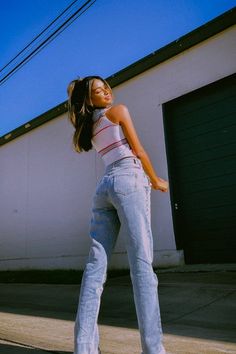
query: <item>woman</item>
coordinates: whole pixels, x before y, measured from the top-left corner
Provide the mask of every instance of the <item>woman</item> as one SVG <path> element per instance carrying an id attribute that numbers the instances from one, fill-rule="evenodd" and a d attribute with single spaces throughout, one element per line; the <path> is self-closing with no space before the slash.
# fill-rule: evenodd
<path id="1" fill-rule="evenodd" d="M 142 354 L 164 354 L 165 350 L 162 344 L 162 334 L 157 287 L 158 281 L 152 267 L 153 253 L 153 244 L 150 221 L 150 188 L 167 193 L 168 183 L 156 175 L 149 158 L 138 138 L 128 110 L 123 104 L 112 105 L 113 99 L 112 90 L 106 81 L 98 76 L 90 76 L 83 79 L 72 81 L 68 88 L 69 101 L 68 99 L 69 117 L 75 129 L 73 140 L 75 148 L 78 152 L 87 151 L 94 147 L 102 158 L 106 168 L 105 173 L 97 187 L 93 202 L 92 216 L 90 233 L 92 244 L 82 280 L 79 305 L 75 325 L 75 349 L 74 354 L 96 354 L 100 353 L 97 321 L 100 304 L 100 299 L 106 277 L 107 265 L 115 244 L 121 226 L 125 236 L 125 243 L 128 256 L 136 310 L 141 338 Z"/>

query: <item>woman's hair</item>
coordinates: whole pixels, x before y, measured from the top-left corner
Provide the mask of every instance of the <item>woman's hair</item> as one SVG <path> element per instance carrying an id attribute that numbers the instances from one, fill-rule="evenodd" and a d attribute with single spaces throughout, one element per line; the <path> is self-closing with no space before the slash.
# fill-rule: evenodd
<path id="1" fill-rule="evenodd" d="M 93 122 L 92 117 L 94 109 L 97 109 L 93 105 L 91 99 L 91 88 L 94 80 L 97 79 L 102 81 L 106 86 L 110 88 L 109 84 L 105 80 L 98 76 L 88 76 L 82 79 L 73 80 L 68 86 L 67 90 L 68 96 L 68 107 L 69 119 L 74 127 L 75 131 L 73 137 L 73 141 L 74 147 L 77 152 L 88 151 L 92 148 L 92 132 Z"/>

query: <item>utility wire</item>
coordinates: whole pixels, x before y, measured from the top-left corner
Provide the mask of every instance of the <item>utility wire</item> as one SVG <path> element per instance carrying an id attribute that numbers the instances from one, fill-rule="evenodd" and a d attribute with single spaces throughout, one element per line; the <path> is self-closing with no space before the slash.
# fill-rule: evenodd
<path id="1" fill-rule="evenodd" d="M 92 0 L 88 1 L 83 5 L 71 16 L 56 30 L 45 40 L 35 49 L 23 60 L 17 65 L 6 75 L 0 80 L 1 85 L 17 71 L 25 64 L 35 55 L 54 39 L 76 19 L 90 7 L 95 1 L 87 8 L 80 14 L 78 14 L 85 6 L 91 2 L 91 1 Z M 75 17 L 74 19 L 72 18 Z M 70 22 L 69 24 L 67 23 Z"/>
<path id="2" fill-rule="evenodd" d="M 22 59 L 36 47 L 37 44 L 38 46 L 41 42 L 42 44 L 43 39 L 47 38 L 47 37 L 54 29 L 58 28 L 59 24 L 64 22 L 63 21 L 70 15 L 74 12 L 74 8 L 69 10 L 69 13 L 68 13 L 60 19 L 60 22 L 53 25 L 48 32 L 43 34 L 43 31 L 40 39 L 39 37 L 37 41 L 35 37 L 35 41 L 32 46 L 27 49 L 27 47 L 26 46 L 25 50 L 21 56 L 19 54 L 18 62 Z M 8 69 L 8 71 L 12 68 L 17 64 L 17 62 L 13 65 L 12 63 Z M 40 49 L 39 49 L 36 54 L 32 55 L 32 58 L 38 53 L 42 50 Z M 0 73 L 0 79 L 3 74 L 4 76 L 4 73 L 3 72 L 1 75 Z M 77 14 L 76 18 L 80 17 Z M 59 35 L 55 35 L 55 37 L 53 38 L 55 38 Z M 47 43 L 49 44 L 52 40 L 51 40 Z M 14 73 L 13 74 L 9 76 L 11 77 Z M 67 24 L 67 26 L 65 28 L 69 26 Z M 43 46 L 43 47 L 44 48 L 46 45 Z M 27 63 L 29 60 L 26 61 L 26 62 Z M 60 34 L 62 31 L 61 29 Z M 16 73 L 18 70 L 17 68 Z M 71 24 L 73 22 L 72 20 Z M 25 64 L 21 65 L 24 66 L 24 65 Z M 74 0 L 77 1 L 79 0 Z"/>
<path id="3" fill-rule="evenodd" d="M 28 62 L 37 54 L 44 48 L 61 33 L 79 17 L 91 7 L 96 1 L 97 0 L 88 0 L 72 15 L 56 30 L 35 49 L 24 59 L 18 64 L 7 74 L 0 80 L 0 86 L 3 84 L 14 74 L 23 66 Z M 82 10 L 84 10 L 80 13 L 78 13 Z"/>
<path id="4" fill-rule="evenodd" d="M 25 47 L 13 58 L 2 68 L 0 69 L 0 73 L 1 72 L 8 66 L 18 57 L 34 42 L 45 32 L 68 10 L 73 6 L 73 4 L 77 2 L 79 0 L 74 0 L 62 13 L 58 16 L 42 31 Z"/>

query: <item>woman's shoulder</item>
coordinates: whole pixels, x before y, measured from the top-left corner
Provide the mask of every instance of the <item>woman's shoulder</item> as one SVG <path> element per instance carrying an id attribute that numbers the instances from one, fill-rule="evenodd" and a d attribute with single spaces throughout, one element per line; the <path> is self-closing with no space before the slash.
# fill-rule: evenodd
<path id="1" fill-rule="evenodd" d="M 125 117 L 125 115 L 129 113 L 127 106 L 124 104 L 116 104 L 107 109 L 106 113 L 107 117 L 111 119 L 112 121 L 117 122 L 124 117 Z"/>
<path id="2" fill-rule="evenodd" d="M 106 112 L 109 113 L 124 112 L 128 111 L 128 109 L 126 105 L 121 103 L 120 104 L 112 105 L 112 106 L 108 108 Z"/>

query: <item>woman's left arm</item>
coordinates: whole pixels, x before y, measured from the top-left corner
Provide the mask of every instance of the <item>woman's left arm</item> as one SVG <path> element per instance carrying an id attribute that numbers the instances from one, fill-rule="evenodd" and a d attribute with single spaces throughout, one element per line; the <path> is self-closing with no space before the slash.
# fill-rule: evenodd
<path id="1" fill-rule="evenodd" d="M 132 119 L 126 106 L 121 104 L 112 107 L 108 110 L 106 114 L 109 119 L 113 122 L 120 125 L 127 140 L 133 152 L 140 160 L 142 164 L 143 168 L 145 172 L 148 176 L 150 180 L 153 189 L 159 190 L 163 192 L 168 192 L 168 182 L 157 176 L 157 175 L 153 167 L 149 157 L 147 153 L 143 147 L 139 139 L 136 131 L 133 124 Z"/>

